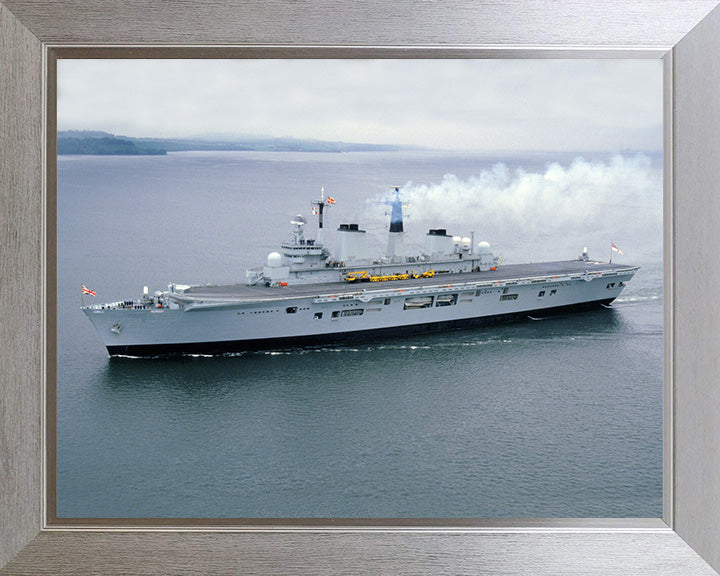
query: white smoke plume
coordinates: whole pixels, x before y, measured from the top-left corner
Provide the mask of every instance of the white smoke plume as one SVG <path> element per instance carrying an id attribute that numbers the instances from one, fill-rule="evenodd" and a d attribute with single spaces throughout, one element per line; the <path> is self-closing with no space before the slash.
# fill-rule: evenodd
<path id="1" fill-rule="evenodd" d="M 607 259 L 612 241 L 635 258 L 654 259 L 662 255 L 662 171 L 645 155 L 628 157 L 617 155 L 606 161 L 589 161 L 578 157 L 566 167 L 556 163 L 548 164 L 543 172 L 529 172 L 520 168 L 513 170 L 501 163 L 463 180 L 451 174 L 445 175 L 440 182 L 425 184 L 407 183 L 401 192 L 413 233 L 408 238 L 410 244 L 421 245 L 427 227 L 446 228 L 449 234 L 467 236 L 474 230 L 475 242 L 487 239 L 496 250 L 512 256 L 513 262 L 545 258 L 562 259 L 579 255 L 584 246 L 590 247 L 591 257 Z M 381 218 L 376 203 L 368 203 L 368 208 Z"/>

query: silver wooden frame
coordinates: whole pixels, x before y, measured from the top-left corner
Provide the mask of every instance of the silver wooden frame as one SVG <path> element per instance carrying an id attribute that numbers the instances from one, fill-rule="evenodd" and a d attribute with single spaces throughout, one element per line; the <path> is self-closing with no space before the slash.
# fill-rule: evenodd
<path id="1" fill-rule="evenodd" d="M 0 0 L 0 433 L 0 558 L 1 574 L 298 573 L 380 573 L 591 574 L 713 574 L 720 566 L 720 392 L 718 386 L 720 346 L 712 336 L 720 318 L 716 289 L 720 276 L 715 250 L 720 232 L 712 217 L 720 211 L 720 199 L 713 187 L 720 179 L 720 11 L 717 0 L 618 0 L 600 5 L 590 0 L 525 2 L 518 0 L 399 1 L 395 3 L 310 0 L 304 3 L 225 1 L 57 0 L 40 3 L 29 0 Z M 664 520 L 634 520 L 381 523 L 227 526 L 187 524 L 173 527 L 59 526 L 46 516 L 46 430 L 53 427 L 43 385 L 55 362 L 44 322 L 55 317 L 43 284 L 55 267 L 44 241 L 54 239 L 52 199 L 54 143 L 43 135 L 53 124 L 54 91 L 44 80 L 52 77 L 56 55 L 112 56 L 110 46 L 154 47 L 155 54 L 206 56 L 226 50 L 251 56 L 365 57 L 369 55 L 407 57 L 663 57 L 665 70 L 665 469 Z"/>

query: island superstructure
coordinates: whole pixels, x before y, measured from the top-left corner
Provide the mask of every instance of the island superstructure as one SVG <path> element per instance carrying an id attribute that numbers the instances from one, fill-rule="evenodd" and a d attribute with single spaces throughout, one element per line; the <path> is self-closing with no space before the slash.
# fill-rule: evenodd
<path id="1" fill-rule="evenodd" d="M 574 312 L 612 303 L 639 267 L 590 260 L 585 249 L 577 260 L 502 265 L 485 240 L 474 246 L 474 238 L 448 235 L 446 229 L 429 229 L 421 254 L 405 254 L 402 206 L 398 186 L 393 199 L 387 202 L 392 210 L 385 256 L 373 258 L 368 251 L 367 234 L 356 223 L 340 224 L 336 232 L 336 250 L 332 256 L 324 243 L 324 213 L 335 199 L 323 195 L 311 205 L 319 220 L 315 239 L 306 237 L 307 219 L 300 215 L 292 219 L 290 238 L 281 244 L 279 252 L 269 253 L 263 267 L 247 270 L 245 284 L 196 286 L 169 284 L 166 290 L 150 293 L 146 287 L 141 298 L 81 307 L 98 332 L 110 356 L 148 356 L 181 353 L 213 354 L 229 351 L 311 345 L 440 330 Z"/>

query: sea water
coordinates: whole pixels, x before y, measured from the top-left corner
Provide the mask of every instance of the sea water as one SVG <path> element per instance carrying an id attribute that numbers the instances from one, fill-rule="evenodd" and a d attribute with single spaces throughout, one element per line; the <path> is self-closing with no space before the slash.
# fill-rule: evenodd
<path id="1" fill-rule="evenodd" d="M 388 153 L 187 152 L 155 157 L 58 157 L 57 311 L 57 517 L 430 518 L 660 517 L 662 513 L 662 222 L 661 160 L 660 156 L 532 153 L 498 155 L 409 151 Z M 392 186 L 403 185 L 407 250 L 419 252 L 428 226 L 489 243 L 506 263 L 577 258 L 586 245 L 592 257 L 642 266 L 612 308 L 544 320 L 340 345 L 207 356 L 109 359 L 94 328 L 81 311 L 81 283 L 96 291 L 98 297 L 83 296 L 85 304 L 136 298 L 147 285 L 151 293 L 176 284 L 243 282 L 247 267 L 259 266 L 289 233 L 289 222 L 298 212 L 308 217 L 308 237 L 317 234 L 309 203 L 323 192 L 337 200 L 325 213 L 325 243 L 334 248 L 334 231 L 340 223 L 360 223 L 374 252 L 382 254 L 387 231 L 386 205 Z M 624 254 L 610 251 L 612 241 Z"/>

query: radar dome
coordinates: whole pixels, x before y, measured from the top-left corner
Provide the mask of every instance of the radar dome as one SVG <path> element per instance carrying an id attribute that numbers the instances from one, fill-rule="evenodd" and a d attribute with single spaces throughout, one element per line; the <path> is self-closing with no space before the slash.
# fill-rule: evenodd
<path id="1" fill-rule="evenodd" d="M 461 241 L 463 249 L 466 250 L 468 250 L 470 246 L 471 243 L 471 239 L 468 237 L 463 237 Z"/>
<path id="2" fill-rule="evenodd" d="M 491 249 L 489 243 L 485 241 L 482 241 L 478 243 L 478 253 L 484 254 L 491 253 Z"/>
<path id="3" fill-rule="evenodd" d="M 282 267 L 282 255 L 277 252 L 273 252 L 268 255 L 267 260 L 267 266 L 273 268 Z"/>
<path id="4" fill-rule="evenodd" d="M 461 240 L 461 237 L 459 236 L 453 236 L 453 243 L 456 245 L 460 244 Z"/>
<path id="5" fill-rule="evenodd" d="M 291 222 L 291 224 L 296 225 L 302 225 L 306 224 L 307 221 L 303 215 L 297 214 Z"/>

